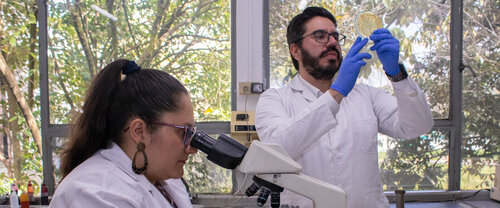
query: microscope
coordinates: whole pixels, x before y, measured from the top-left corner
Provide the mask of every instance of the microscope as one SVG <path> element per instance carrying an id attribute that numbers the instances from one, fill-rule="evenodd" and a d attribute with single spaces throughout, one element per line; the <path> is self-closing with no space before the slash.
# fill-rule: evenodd
<path id="1" fill-rule="evenodd" d="M 246 189 L 245 194 L 252 197 L 260 188 L 261 192 L 257 200 L 257 206 L 263 206 L 266 202 L 270 194 L 271 198 L 271 207 L 280 207 L 280 193 L 285 189 L 289 190 L 313 200 L 313 208 L 346 208 L 346 194 L 339 188 L 328 183 L 300 173 L 302 166 L 296 162 L 277 144 L 264 143 L 254 140 L 248 148 L 222 133 L 216 141 L 203 131 L 197 131 L 189 145 L 207 154 L 207 159 L 224 168 L 229 169 L 234 169 L 244 174 L 253 175 L 253 183 Z"/>

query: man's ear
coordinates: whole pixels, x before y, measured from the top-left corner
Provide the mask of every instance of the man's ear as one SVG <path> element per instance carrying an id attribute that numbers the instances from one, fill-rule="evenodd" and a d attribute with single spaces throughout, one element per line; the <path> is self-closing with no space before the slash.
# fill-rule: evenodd
<path id="1" fill-rule="evenodd" d="M 136 144 L 140 142 L 143 142 L 148 145 L 149 141 L 145 141 L 151 138 L 147 136 L 148 133 L 147 129 L 147 125 L 145 121 L 139 118 L 136 118 L 131 121 L 130 126 L 129 133 L 132 138 Z"/>
<path id="2" fill-rule="evenodd" d="M 290 45 L 289 49 L 290 53 L 297 61 L 301 61 L 301 56 L 302 58 L 301 53 L 302 53 L 300 48 L 297 43 L 294 43 Z"/>

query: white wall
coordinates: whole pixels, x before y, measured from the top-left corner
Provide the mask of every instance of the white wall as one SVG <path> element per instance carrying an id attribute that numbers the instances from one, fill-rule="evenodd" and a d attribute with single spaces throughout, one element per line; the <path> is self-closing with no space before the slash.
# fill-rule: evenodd
<path id="1" fill-rule="evenodd" d="M 263 0 L 236 0 L 236 7 L 236 58 L 237 83 L 242 82 L 263 82 L 262 78 L 263 76 L 263 35 Z M 236 110 L 241 111 L 254 111 L 258 100 L 259 94 L 243 95 L 237 94 L 237 99 Z M 239 92 L 239 87 L 237 84 L 237 92 Z"/>

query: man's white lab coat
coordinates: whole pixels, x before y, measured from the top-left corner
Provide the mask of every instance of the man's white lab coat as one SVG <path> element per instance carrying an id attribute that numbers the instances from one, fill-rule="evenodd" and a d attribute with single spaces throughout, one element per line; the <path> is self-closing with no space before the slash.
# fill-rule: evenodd
<path id="1" fill-rule="evenodd" d="M 65 208 L 68 207 L 77 208 L 79 207 L 84 208 L 97 207 L 101 208 L 110 207 L 125 208 L 125 207 L 148 208 L 168 208 L 172 207 L 155 186 L 150 183 L 144 175 L 138 175 L 134 173 L 131 168 L 131 160 L 116 143 L 112 143 L 110 149 L 104 149 L 99 151 L 77 167 L 69 174 L 68 174 L 57 188 L 49 207 Z M 189 197 L 184 185 L 180 179 L 171 179 L 162 181 L 162 185 L 172 198 L 179 208 L 185 208 L 192 207 Z"/>
<path id="2" fill-rule="evenodd" d="M 395 97 L 380 89 L 363 84 L 357 84 L 349 94 L 338 104 L 329 93 L 322 93 L 316 88 L 305 81 L 298 75 L 292 80 L 288 86 L 278 89 L 269 89 L 260 96 L 256 110 L 256 127 L 259 138 L 264 142 L 280 144 L 291 157 L 301 164 L 303 173 L 337 186 L 347 193 L 347 207 L 366 208 L 389 207 L 387 199 L 383 193 L 382 185 L 379 173 L 377 154 L 377 136 L 379 132 L 395 138 L 412 138 L 428 132 L 433 126 L 433 118 L 423 93 L 414 81 L 409 77 L 404 80 L 392 83 L 394 90 Z M 281 204 L 297 205 L 301 207 L 312 207 L 312 201 L 288 192 L 281 195 Z"/>

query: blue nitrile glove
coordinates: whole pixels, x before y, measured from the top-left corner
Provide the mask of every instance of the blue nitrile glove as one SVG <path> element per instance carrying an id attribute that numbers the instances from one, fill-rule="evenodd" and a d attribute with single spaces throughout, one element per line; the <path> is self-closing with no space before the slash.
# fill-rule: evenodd
<path id="1" fill-rule="evenodd" d="M 356 82 L 361 67 L 367 63 L 362 59 L 370 59 L 371 55 L 367 53 L 357 53 L 368 43 L 368 38 L 362 39 L 358 37 L 349 51 L 343 60 L 338 73 L 339 73 L 335 81 L 330 88 L 337 91 L 343 95 L 343 96 L 347 96 L 354 86 Z"/>
<path id="2" fill-rule="evenodd" d="M 379 59 L 382 64 L 385 71 L 389 76 L 394 76 L 400 72 L 399 63 L 399 42 L 387 29 L 384 28 L 375 30 L 369 38 L 375 43 L 369 50 L 376 50 Z"/>

